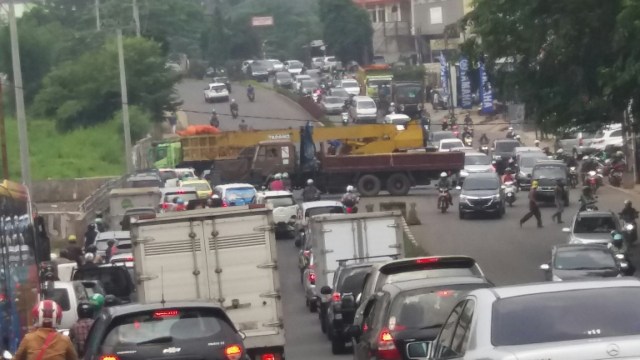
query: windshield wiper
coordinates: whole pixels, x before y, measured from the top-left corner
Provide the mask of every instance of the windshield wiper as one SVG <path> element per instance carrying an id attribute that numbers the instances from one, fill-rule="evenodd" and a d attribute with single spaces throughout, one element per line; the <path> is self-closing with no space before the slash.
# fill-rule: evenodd
<path id="1" fill-rule="evenodd" d="M 443 326 L 443 324 L 434 324 L 436 325 L 432 325 L 419 328 L 419 330 L 425 330 L 430 329 L 439 328 Z"/>
<path id="2" fill-rule="evenodd" d="M 152 339 L 136 343 L 136 345 L 154 344 L 159 343 L 166 343 L 174 341 L 172 336 L 164 336 L 162 337 L 154 338 Z"/>

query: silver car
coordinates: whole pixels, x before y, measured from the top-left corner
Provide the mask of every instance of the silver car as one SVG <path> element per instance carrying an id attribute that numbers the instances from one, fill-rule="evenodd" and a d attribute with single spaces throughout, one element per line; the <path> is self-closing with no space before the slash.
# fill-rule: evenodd
<path id="1" fill-rule="evenodd" d="M 461 185 L 466 177 L 473 173 L 482 173 L 495 172 L 491 159 L 488 155 L 478 152 L 465 152 L 465 161 L 463 170 L 459 171 L 459 176 L 458 183 Z"/>
<path id="2" fill-rule="evenodd" d="M 612 211 L 583 211 L 576 214 L 571 223 L 571 227 L 561 229 L 565 232 L 569 234 L 568 244 L 608 244 L 611 240 L 611 231 L 622 231 L 618 217 Z"/>
<path id="3" fill-rule="evenodd" d="M 542 283 L 474 290 L 453 309 L 440 331 L 430 350 L 430 359 L 452 359 L 461 360 L 482 359 L 503 360 L 578 359 L 584 360 L 599 359 L 638 359 L 640 355 L 640 307 L 636 306 L 640 293 L 640 281 L 636 279 L 615 279 L 609 280 Z M 426 358 L 423 347 L 408 350 L 411 359 Z"/>

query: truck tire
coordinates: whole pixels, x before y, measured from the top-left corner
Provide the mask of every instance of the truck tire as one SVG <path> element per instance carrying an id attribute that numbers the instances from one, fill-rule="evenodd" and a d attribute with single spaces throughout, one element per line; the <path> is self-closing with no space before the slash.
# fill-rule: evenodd
<path id="1" fill-rule="evenodd" d="M 366 197 L 370 197 L 375 196 L 380 192 L 381 188 L 381 183 L 380 179 L 376 176 L 372 174 L 368 174 L 361 176 L 357 183 L 357 187 L 358 191 L 362 196 Z"/>
<path id="2" fill-rule="evenodd" d="M 407 195 L 410 189 L 411 185 L 410 181 L 407 175 L 403 173 L 393 173 L 387 180 L 386 184 L 386 188 L 389 193 L 394 196 L 403 196 Z"/>

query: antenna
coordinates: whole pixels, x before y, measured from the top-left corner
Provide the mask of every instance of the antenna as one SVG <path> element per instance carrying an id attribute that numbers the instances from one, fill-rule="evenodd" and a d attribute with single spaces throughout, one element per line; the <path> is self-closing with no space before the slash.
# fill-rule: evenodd
<path id="1" fill-rule="evenodd" d="M 163 307 L 165 306 L 166 302 L 164 294 L 164 288 L 163 269 L 165 268 L 161 267 L 161 273 L 160 277 L 161 285 L 161 303 Z"/>

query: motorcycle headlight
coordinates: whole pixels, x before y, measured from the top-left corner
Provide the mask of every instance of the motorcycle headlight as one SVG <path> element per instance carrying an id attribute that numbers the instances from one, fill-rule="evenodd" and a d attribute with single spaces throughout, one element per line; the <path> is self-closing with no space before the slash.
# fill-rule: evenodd
<path id="1" fill-rule="evenodd" d="M 460 171 L 460 176 L 462 177 L 466 177 L 470 174 L 467 171 L 463 170 Z"/>
<path id="2" fill-rule="evenodd" d="M 555 275 L 552 276 L 552 281 L 556 282 L 563 281 L 561 278 Z"/>
<path id="3" fill-rule="evenodd" d="M 570 167 L 570 171 L 575 171 L 576 169 L 576 167 Z"/>
<path id="4" fill-rule="evenodd" d="M 625 228 L 627 231 L 632 231 L 634 228 L 633 224 L 627 224 L 626 223 Z"/>
<path id="5" fill-rule="evenodd" d="M 494 155 L 493 158 L 495 160 L 501 160 L 501 156 L 499 155 Z"/>
<path id="6" fill-rule="evenodd" d="M 405 107 L 402 103 L 399 107 L 400 110 L 403 111 L 404 111 Z"/>

